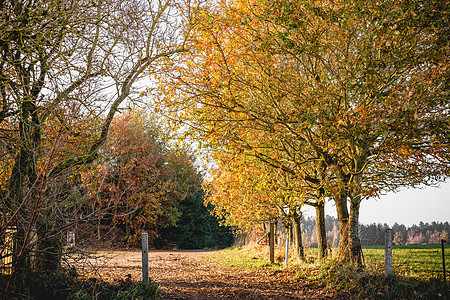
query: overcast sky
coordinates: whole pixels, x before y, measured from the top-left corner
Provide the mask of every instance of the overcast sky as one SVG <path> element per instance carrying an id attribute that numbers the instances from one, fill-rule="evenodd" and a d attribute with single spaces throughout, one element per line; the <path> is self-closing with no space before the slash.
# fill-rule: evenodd
<path id="1" fill-rule="evenodd" d="M 391 226 L 396 222 L 408 226 L 415 224 L 419 224 L 420 221 L 427 222 L 437 221 L 442 222 L 450 222 L 450 182 L 440 184 L 440 188 L 410 189 L 401 191 L 396 193 L 392 193 L 376 198 L 369 199 L 362 201 L 360 211 L 360 223 L 364 224 L 379 223 L 383 224 L 386 223 Z M 327 215 L 336 216 L 335 208 L 332 202 L 328 202 L 325 207 Z M 309 209 L 304 214 L 308 216 L 315 216 L 314 210 Z"/>

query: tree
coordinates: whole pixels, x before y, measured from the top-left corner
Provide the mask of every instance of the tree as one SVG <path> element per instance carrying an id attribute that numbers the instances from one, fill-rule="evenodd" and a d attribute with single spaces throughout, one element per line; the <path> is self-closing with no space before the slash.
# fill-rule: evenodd
<path id="1" fill-rule="evenodd" d="M 402 234 L 401 232 L 396 232 L 393 239 L 393 243 L 396 245 L 404 245 L 405 243 L 405 238 Z"/>
<path id="2" fill-rule="evenodd" d="M 142 231 L 149 232 L 149 243 L 159 239 L 158 244 L 171 238 L 161 236 L 161 232 L 167 233 L 167 228 L 177 231 L 178 223 L 182 217 L 185 222 L 192 219 L 188 215 L 193 213 L 195 209 L 188 204 L 198 205 L 198 200 L 203 203 L 201 195 L 202 177 L 194 165 L 194 157 L 187 151 L 169 144 L 165 139 L 164 133 L 159 126 L 152 122 L 150 116 L 143 110 L 136 109 L 115 117 L 111 126 L 109 137 L 101 152 L 101 160 L 94 164 L 92 170 L 85 173 L 83 179 L 87 186 L 92 182 L 101 182 L 97 188 L 91 191 L 91 210 L 97 210 L 102 207 L 113 207 L 97 224 L 108 224 L 107 231 L 111 231 L 111 226 L 117 226 L 120 230 L 120 235 L 113 237 L 116 244 L 123 244 L 133 247 L 139 247 Z M 204 232 L 203 237 L 214 235 L 217 230 L 208 234 Z M 203 213 L 209 215 L 205 206 Z M 98 236 L 102 230 L 98 227 Z M 173 241 L 177 242 L 174 236 Z"/>
<path id="3" fill-rule="evenodd" d="M 273 170 L 258 160 L 224 151 L 214 155 L 216 170 L 212 172 L 207 185 L 209 193 L 207 201 L 214 206 L 214 214 L 228 225 L 238 226 L 245 229 L 251 228 L 257 224 L 282 220 L 287 232 L 291 233 L 293 225 L 295 229 L 295 238 L 289 240 L 294 244 L 296 252 L 300 258 L 304 260 L 303 246 L 300 225 L 302 214 L 301 208 L 305 203 L 305 197 L 302 191 L 296 190 L 296 181 L 287 173 L 280 170 Z"/>
<path id="4" fill-rule="evenodd" d="M 227 225 L 236 226 L 246 229 L 266 221 L 270 221 L 278 219 L 280 211 L 284 205 L 280 200 L 280 197 L 272 197 L 277 192 L 273 190 L 274 185 L 269 180 L 277 175 L 268 174 L 258 162 L 246 157 L 238 156 L 223 151 L 216 156 L 216 169 L 212 171 L 209 180 L 205 185 L 207 189 L 207 201 L 214 206 L 213 213 Z"/>
<path id="5" fill-rule="evenodd" d="M 61 221 L 55 222 L 47 221 L 46 214 L 57 211 L 56 207 L 63 207 L 70 202 L 71 193 L 65 193 L 64 198 L 54 199 L 54 187 L 67 182 L 66 188 L 74 185 L 68 181 L 75 176 L 81 167 L 97 159 L 100 147 L 105 143 L 110 125 L 120 106 L 135 95 L 133 87 L 142 74 L 156 72 L 161 59 L 184 50 L 182 37 L 178 35 L 177 19 L 172 15 L 181 11 L 182 4 L 171 1 L 143 1 L 87 0 L 13 1 L 0 1 L 0 57 L 0 134 L 2 142 L 1 189 L 2 236 L 8 226 L 15 225 L 19 229 L 16 238 L 18 252 L 14 254 L 16 267 L 26 265 L 24 258 L 31 246 L 29 242 L 31 228 L 36 227 L 42 243 L 54 237 L 54 242 L 43 247 L 54 258 L 52 263 L 43 264 L 43 268 L 55 270 L 59 262 L 57 253 L 61 253 L 59 239 L 56 235 L 66 227 L 68 222 L 77 222 L 84 217 L 61 215 L 51 217 Z M 88 130 L 88 137 L 80 139 L 84 135 L 82 130 Z"/>
<path id="6" fill-rule="evenodd" d="M 272 167 L 289 172 L 297 177 L 302 186 L 314 187 L 322 198 L 327 197 L 335 201 L 339 221 L 341 258 L 362 262 L 358 226 L 360 201 L 384 191 L 423 184 L 435 184 L 448 176 L 449 165 L 448 120 L 448 41 L 444 38 L 449 31 L 442 23 L 448 10 L 443 8 L 441 2 L 430 0 L 425 3 L 410 1 L 341 1 L 330 3 L 293 2 L 280 0 L 268 2 L 229 1 L 201 11 L 197 17 L 204 21 L 197 28 L 193 51 L 184 54 L 173 75 L 173 85 L 162 87 L 168 99 L 167 105 L 174 108 L 212 147 L 232 149 L 244 155 L 255 157 Z"/>
<path id="7" fill-rule="evenodd" d="M 205 205 L 205 193 L 201 187 L 191 187 L 189 196 L 179 202 L 177 207 L 180 212 L 180 216 L 175 226 L 162 227 L 158 230 L 159 236 L 154 245 L 159 248 L 176 245 L 177 248 L 184 249 L 224 248 L 233 245 L 233 236 L 232 227 L 224 226 L 220 226 L 218 220 L 211 213 L 213 209 L 212 205 Z"/>
<path id="8" fill-rule="evenodd" d="M 170 223 L 174 224 L 177 219 L 176 203 L 182 192 L 177 182 L 175 172 L 168 165 L 169 148 L 161 141 L 160 133 L 149 121 L 144 111 L 135 110 L 114 118 L 108 139 L 102 150 L 102 159 L 94 167 L 95 173 L 88 173 L 84 176 L 84 180 L 88 186 L 93 182 L 102 182 L 97 190 L 91 190 L 93 210 L 103 207 L 113 206 L 112 211 L 103 218 L 105 223 L 109 217 L 111 225 L 116 225 L 122 228 L 124 232 L 124 243 L 129 246 L 137 246 L 142 230 L 150 231 L 150 241 L 156 238 L 156 228 L 158 223 Z"/>

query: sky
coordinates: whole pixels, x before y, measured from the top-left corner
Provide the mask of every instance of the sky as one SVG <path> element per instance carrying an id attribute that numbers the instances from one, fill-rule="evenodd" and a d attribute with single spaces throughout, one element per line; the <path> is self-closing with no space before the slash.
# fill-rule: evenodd
<path id="1" fill-rule="evenodd" d="M 440 184 L 439 188 L 428 187 L 423 189 L 410 189 L 384 195 L 379 198 L 373 198 L 362 201 L 360 209 L 360 224 L 366 224 L 376 223 L 387 224 L 391 227 L 395 222 L 409 226 L 417 224 L 421 221 L 429 223 L 433 221 L 440 222 L 450 222 L 450 182 Z M 336 216 L 335 208 L 332 202 L 328 202 L 325 207 L 325 214 L 337 217 Z M 314 209 L 308 209 L 304 214 L 308 216 L 315 216 Z"/>

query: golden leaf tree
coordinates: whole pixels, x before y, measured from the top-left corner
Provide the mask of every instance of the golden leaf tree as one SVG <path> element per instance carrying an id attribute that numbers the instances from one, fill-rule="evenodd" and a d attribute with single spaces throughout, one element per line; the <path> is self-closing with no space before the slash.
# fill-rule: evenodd
<path id="1" fill-rule="evenodd" d="M 340 230 L 339 256 L 344 260 L 349 259 L 361 263 L 361 247 L 358 235 L 359 206 L 363 199 L 402 187 L 435 184 L 446 179 L 449 174 L 448 38 L 448 26 L 444 25 L 449 11 L 447 5 L 437 1 L 314 1 L 241 1 L 237 0 L 206 6 L 196 14 L 199 21 L 188 51 L 179 56 L 179 62 L 169 66 L 172 72 L 164 77 L 170 81 L 160 86 L 169 109 L 177 119 L 182 119 L 206 145 L 218 151 L 228 150 L 244 156 L 254 157 L 271 167 L 291 173 L 305 189 L 312 189 L 319 204 L 328 199 L 335 201 Z"/>

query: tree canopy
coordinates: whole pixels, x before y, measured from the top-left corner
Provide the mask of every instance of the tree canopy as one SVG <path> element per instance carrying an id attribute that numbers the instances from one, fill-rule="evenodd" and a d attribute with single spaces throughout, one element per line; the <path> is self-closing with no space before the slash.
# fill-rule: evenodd
<path id="1" fill-rule="evenodd" d="M 340 254 L 360 261 L 360 242 L 358 236 L 359 201 L 399 187 L 438 183 L 449 175 L 448 60 L 448 29 L 443 24 L 446 12 L 438 1 L 340 1 L 336 2 L 282 1 L 225 1 L 200 10 L 196 16 L 199 20 L 189 50 L 176 58 L 180 61 L 165 78 L 172 81 L 160 87 L 166 96 L 166 104 L 179 118 L 183 118 L 206 144 L 219 152 L 225 149 L 239 155 L 254 157 L 269 166 L 292 174 L 297 182 L 304 190 L 315 189 L 335 202 L 340 223 L 341 237 Z"/>
<path id="2" fill-rule="evenodd" d="M 139 247 L 142 232 L 149 232 L 149 243 L 163 246 L 172 243 L 199 248 L 199 245 L 213 246 L 217 244 L 228 245 L 229 241 L 219 242 L 212 237 L 220 232 L 217 220 L 209 218 L 209 209 L 196 207 L 203 206 L 202 176 L 194 164 L 194 157 L 188 150 L 170 145 L 165 139 L 163 130 L 151 121 L 151 117 L 143 110 L 135 110 L 129 111 L 114 118 L 107 141 L 101 149 L 100 159 L 87 171 L 82 173 L 84 190 L 90 190 L 90 199 L 85 212 L 103 210 L 99 222 L 94 223 L 97 227 L 98 239 L 103 239 L 103 235 L 115 227 L 119 229 L 119 233 L 112 237 L 117 245 Z M 209 238 L 209 242 L 199 240 L 203 237 L 193 237 L 196 228 L 185 228 L 195 218 L 204 218 L 205 224 L 192 224 L 199 228 L 208 227 L 209 234 L 203 232 L 204 239 Z M 167 228 L 178 233 L 169 233 Z M 227 230 L 223 230 L 224 238 Z M 179 229 L 178 222 L 182 222 Z"/>

